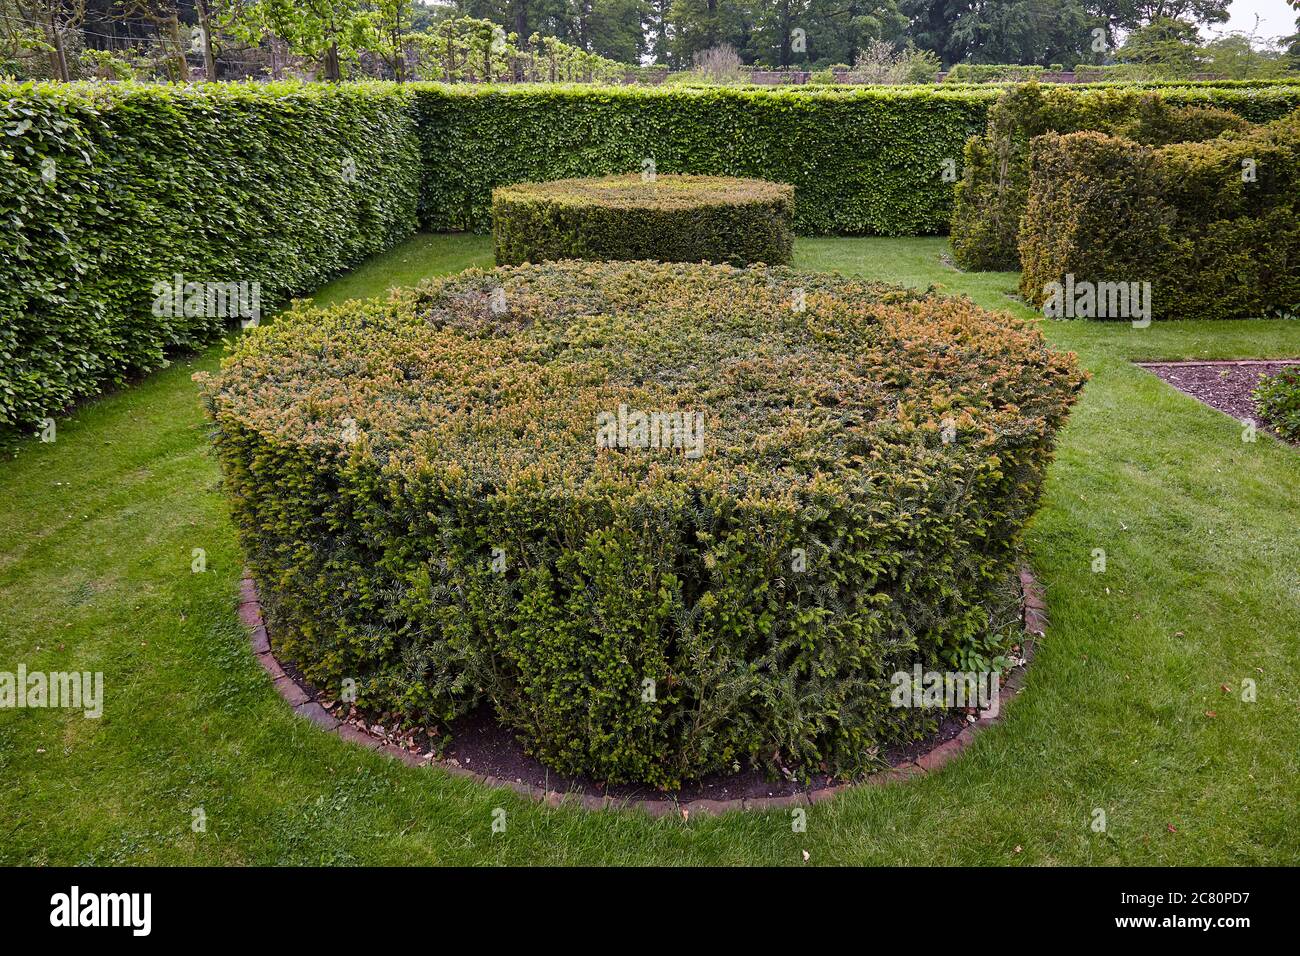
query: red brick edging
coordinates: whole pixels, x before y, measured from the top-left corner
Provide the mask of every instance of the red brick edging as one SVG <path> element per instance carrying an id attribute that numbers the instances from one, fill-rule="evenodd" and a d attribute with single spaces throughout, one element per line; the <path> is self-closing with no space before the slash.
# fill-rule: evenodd
<path id="1" fill-rule="evenodd" d="M 1026 566 L 1019 568 L 1025 637 L 1021 646 L 1024 663 L 1013 670 L 1002 682 L 997 717 L 982 717 L 965 727 L 955 736 L 914 759 L 871 775 L 859 783 L 841 783 L 791 795 L 723 800 L 699 799 L 683 803 L 673 799 L 629 800 L 583 793 L 548 790 L 529 784 L 480 774 L 461 766 L 434 759 L 433 754 L 413 752 L 336 718 L 283 668 L 271 649 L 255 584 L 249 575 L 241 580 L 239 616 L 250 629 L 252 649 L 279 693 L 297 714 L 351 742 L 388 755 L 411 766 L 431 765 L 452 775 L 466 777 L 486 785 L 508 787 L 523 796 L 555 807 L 568 802 L 589 809 L 631 808 L 644 810 L 654 816 L 673 814 L 715 814 L 731 810 L 760 810 L 808 805 L 827 801 L 850 787 L 886 784 L 937 771 L 968 746 L 982 729 L 999 721 L 1007 705 L 1023 687 L 1026 671 L 1038 640 L 1045 636 L 1047 621 L 1043 590 Z"/>
<path id="2" fill-rule="evenodd" d="M 1215 367 L 1219 366 L 1232 367 L 1244 367 L 1281 364 L 1286 365 L 1300 363 L 1300 359 L 1294 358 L 1282 358 L 1278 359 L 1222 360 L 1194 360 L 1160 361 L 1150 360 L 1133 362 L 1137 366 L 1145 368 L 1160 367 Z"/>

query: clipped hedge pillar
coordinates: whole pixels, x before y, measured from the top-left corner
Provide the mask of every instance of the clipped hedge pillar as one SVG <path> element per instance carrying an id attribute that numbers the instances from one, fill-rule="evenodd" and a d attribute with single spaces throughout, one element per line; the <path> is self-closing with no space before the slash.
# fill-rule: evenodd
<path id="1" fill-rule="evenodd" d="M 499 187 L 493 191 L 493 236 L 498 266 L 566 259 L 603 260 L 643 260 L 726 263 L 739 266 L 752 263 L 785 264 L 791 261 L 793 241 L 794 187 L 761 180 L 710 176 L 661 175 L 645 180 L 639 173 L 588 179 L 572 179 Z"/>
<path id="2" fill-rule="evenodd" d="M 1182 102 L 1188 91 L 1117 88 L 1079 92 L 1065 88 L 1049 88 L 1033 83 L 1008 89 L 990 110 L 986 133 L 973 137 L 965 145 L 962 174 L 954 192 L 951 231 L 954 259 L 964 270 L 1015 270 L 1021 267 L 1018 248 L 1020 223 L 1028 200 L 1030 149 L 1036 137 L 1046 134 L 1096 130 L 1153 146 L 1212 139 L 1229 130 L 1248 131 L 1247 113 L 1275 119 L 1278 104 L 1245 104 L 1231 96 L 1220 99 L 1205 91 L 1202 101 Z"/>
<path id="3" fill-rule="evenodd" d="M 1025 300 L 1066 317 L 1129 319 L 1131 310 L 1113 308 L 1117 292 L 1149 285 L 1143 319 L 1230 319 L 1294 313 L 1300 302 L 1300 113 L 1244 134 L 1231 133 L 1210 141 L 1153 148 L 1125 139 L 1092 132 L 1037 137 L 1031 153 L 1028 201 L 1019 239 L 1023 270 L 1020 287 Z"/>

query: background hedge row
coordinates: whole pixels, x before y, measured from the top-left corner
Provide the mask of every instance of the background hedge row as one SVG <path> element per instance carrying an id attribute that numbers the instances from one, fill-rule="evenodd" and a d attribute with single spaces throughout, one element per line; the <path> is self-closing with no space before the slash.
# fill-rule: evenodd
<path id="1" fill-rule="evenodd" d="M 959 160 L 965 139 L 983 127 L 986 109 L 997 97 L 997 90 L 918 88 L 809 91 L 549 87 L 534 89 L 428 87 L 415 90 L 426 160 L 422 218 L 431 229 L 490 230 L 490 189 L 504 184 L 640 171 L 644 160 L 653 159 L 658 173 L 688 173 L 750 177 L 794 184 L 796 191 L 795 233 L 828 233 L 902 235 L 937 233 L 946 229 L 952 184 L 942 179 L 944 159 Z"/>
<path id="2" fill-rule="evenodd" d="M 419 159 L 407 95 L 386 85 L 205 85 L 192 87 L 28 84 L 0 86 L 0 430 L 33 421 L 135 373 L 160 367 L 167 352 L 196 348 L 230 325 L 224 318 L 155 316 L 153 286 L 180 273 L 186 281 L 259 282 L 263 309 L 305 290 L 416 230 Z"/>
<path id="3" fill-rule="evenodd" d="M 1183 143 L 1156 148 L 1099 132 L 1048 134 L 1032 141 L 1029 195 L 1021 232 L 1021 294 L 1035 306 L 1043 304 L 1047 283 L 1064 282 L 1068 273 L 1077 282 L 1151 282 L 1151 319 L 1222 319 L 1300 311 L 1300 115 L 1300 110 L 1284 119 L 1205 142 Z"/>
<path id="4" fill-rule="evenodd" d="M 413 87 L 426 164 L 420 217 L 427 228 L 490 231 L 491 188 L 502 184 L 638 171 L 647 157 L 655 161 L 657 172 L 732 175 L 789 183 L 796 187 L 796 234 L 917 235 L 947 233 L 953 200 L 953 183 L 943 178 L 946 167 L 960 174 L 966 139 L 985 129 L 989 111 L 1003 91 L 999 87 L 943 86 L 806 90 L 710 88 L 474 87 Z M 1228 108 L 1253 121 L 1268 121 L 1300 105 L 1300 85 L 1195 84 L 1182 86 L 1153 85 L 1052 88 L 1052 103 L 1099 102 L 1093 109 L 1104 112 L 1110 97 L 1137 98 L 1136 89 L 1147 89 L 1175 104 Z"/>
<path id="5" fill-rule="evenodd" d="M 952 215 L 951 231 L 955 261 L 966 269 L 1014 271 L 1019 268 L 1019 228 L 1029 192 L 1029 156 L 1031 139 L 1044 134 L 1094 130 L 1120 135 L 1152 146 L 1209 139 L 1227 130 L 1278 119 L 1300 105 L 1300 86 L 1270 86 L 1246 89 L 1238 85 L 1142 88 L 1123 86 L 1100 86 L 1083 92 L 1065 87 L 1027 84 L 1006 90 L 989 111 L 987 129 L 966 144 Z"/>
<path id="6" fill-rule="evenodd" d="M 198 346 L 220 332 L 219 319 L 160 319 L 150 314 L 151 285 L 178 272 L 195 281 L 259 281 L 267 309 L 416 230 L 490 230 L 491 189 L 496 185 L 640 170 L 652 158 L 658 171 L 757 177 L 796 186 L 795 231 L 806 234 L 927 234 L 947 231 L 954 192 L 944 170 L 959 171 L 965 140 L 983 128 L 999 88 L 967 86 L 793 90 L 712 88 L 492 87 L 362 84 L 337 87 L 288 84 L 175 86 L 0 84 L 0 431 L 32 423 L 105 386 L 161 364 L 167 352 Z M 1300 104 L 1300 84 L 1147 85 L 1174 103 L 1221 106 L 1253 120 L 1268 120 Z M 1053 91 L 1054 104 L 1114 95 L 1114 86 Z M 344 182 L 343 164 L 355 163 L 357 183 Z"/>

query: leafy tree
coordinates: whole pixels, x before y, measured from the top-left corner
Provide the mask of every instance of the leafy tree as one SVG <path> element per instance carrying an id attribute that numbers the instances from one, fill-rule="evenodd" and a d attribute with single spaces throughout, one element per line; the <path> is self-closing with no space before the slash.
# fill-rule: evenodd
<path id="1" fill-rule="evenodd" d="M 910 37 L 919 47 L 937 52 L 947 66 L 961 62 L 1023 64 L 1076 63 L 1087 56 L 1092 38 L 1091 30 L 1103 21 L 1080 0 L 904 0 L 902 9 L 911 19 Z"/>
<path id="2" fill-rule="evenodd" d="M 753 59 L 750 43 L 753 30 L 752 10 L 749 6 L 736 0 L 673 0 L 669 10 L 671 29 L 668 63 L 675 67 L 684 68 L 690 66 L 695 53 L 726 44 L 738 51 L 743 58 Z"/>
<path id="3" fill-rule="evenodd" d="M 1296 25 L 1297 33 L 1291 37 L 1285 38 L 1284 42 L 1288 44 L 1287 54 L 1291 61 L 1290 66 L 1290 70 L 1300 70 L 1300 16 L 1297 16 Z M 1291 6 L 1300 12 L 1300 0 L 1288 0 Z"/>
<path id="4" fill-rule="evenodd" d="M 1127 30 L 1132 30 L 1167 19 L 1202 24 L 1226 22 L 1229 18 L 1228 8 L 1233 0 L 1093 0 L 1092 6 L 1095 12 L 1106 19 L 1111 25 Z"/>
<path id="5" fill-rule="evenodd" d="M 372 42 L 371 22 L 364 0 L 247 0 L 227 22 L 228 27 L 251 39 L 270 33 L 282 39 L 293 53 L 321 64 L 326 79 L 336 82 L 342 79 L 342 62 L 354 60 L 359 50 L 364 49 Z"/>
<path id="6" fill-rule="evenodd" d="M 147 22 L 156 30 L 162 48 L 168 76 L 175 81 L 184 81 L 189 79 L 189 66 L 185 55 L 189 47 L 189 29 L 182 30 L 182 13 L 179 0 L 118 0 L 117 11 L 120 19 L 138 19 Z"/>
<path id="7" fill-rule="evenodd" d="M 395 79 L 399 84 L 406 80 L 405 42 L 411 31 L 412 5 L 411 0 L 371 0 L 369 7 L 362 15 L 366 30 L 360 41 L 361 45 L 375 54 L 392 70 Z"/>
<path id="8" fill-rule="evenodd" d="M 86 9 L 84 0 L 12 0 L 12 16 L 7 15 L 5 7 L 0 7 L 0 15 L 5 15 L 4 48 L 13 51 L 8 56 L 15 61 L 44 53 L 49 59 L 51 76 L 66 81 L 70 79 L 68 49 L 68 37 L 79 29 L 84 21 Z"/>
<path id="9" fill-rule="evenodd" d="M 872 41 L 884 41 L 892 46 L 904 42 L 908 23 L 907 16 L 900 11 L 897 0 L 770 0 L 755 6 L 754 27 L 750 50 L 755 61 L 782 66 L 852 63 Z"/>
<path id="10" fill-rule="evenodd" d="M 1207 42 L 1202 50 L 1207 71 L 1233 79 L 1267 79 L 1284 77 L 1290 65 L 1288 55 L 1282 50 L 1257 47 L 1251 37 L 1241 32 L 1235 32 Z"/>
<path id="11" fill-rule="evenodd" d="M 646 30 L 652 19 L 652 6 L 649 0 L 602 0 L 598 3 L 590 4 L 590 10 L 584 22 L 583 42 L 578 44 L 581 49 L 627 64 L 639 63 L 643 55 L 649 52 Z"/>
<path id="12" fill-rule="evenodd" d="M 1180 20 L 1162 18 L 1131 32 L 1115 55 L 1117 62 L 1143 65 L 1174 76 L 1184 76 L 1206 68 L 1205 53 L 1200 44 L 1199 30 L 1195 24 Z"/>

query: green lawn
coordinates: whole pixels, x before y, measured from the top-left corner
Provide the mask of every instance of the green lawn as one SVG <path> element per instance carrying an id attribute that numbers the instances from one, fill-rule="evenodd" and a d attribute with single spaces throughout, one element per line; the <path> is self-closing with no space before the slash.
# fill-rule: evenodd
<path id="1" fill-rule="evenodd" d="M 1050 632 L 1008 717 L 941 773 L 902 785 L 861 788 L 808 811 L 807 833 L 793 833 L 788 812 L 654 821 L 636 812 L 599 813 L 547 808 L 428 769 L 410 769 L 345 743 L 290 714 L 253 658 L 234 607 L 241 564 L 190 374 L 217 366 L 221 348 L 174 365 L 135 387 L 85 405 L 60 425 L 56 444 L 24 443 L 0 471 L 0 670 L 103 670 L 106 684 L 103 720 L 48 709 L 0 712 L 0 864 L 584 863 L 801 864 L 806 849 L 812 864 L 1294 864 L 1300 861 L 1300 747 L 1300 453 L 1267 437 L 1244 444 L 1239 424 L 1164 385 L 1129 359 L 1300 356 L 1300 321 L 1188 322 L 1136 330 L 1125 324 L 1049 323 L 1045 330 L 1056 346 L 1077 350 L 1095 375 L 1064 434 L 1043 508 L 1028 533 L 1029 556 L 1048 590 Z M 797 263 L 968 294 L 982 305 L 1019 311 L 1013 274 L 963 274 L 943 264 L 944 239 L 800 240 Z M 420 236 L 319 291 L 318 302 L 382 293 L 387 286 L 491 261 L 490 242 L 481 236 Z M 194 548 L 206 549 L 207 572 L 190 572 Z M 492 833 L 493 809 L 507 809 L 507 832 Z M 1108 552 L 1105 574 L 1090 570 L 1095 547 Z M 1241 701 L 1242 679 L 1257 681 L 1257 701 Z M 1107 830 L 1091 830 L 1094 808 L 1105 809 Z M 206 815 L 206 833 L 190 826 L 197 807 Z"/>

